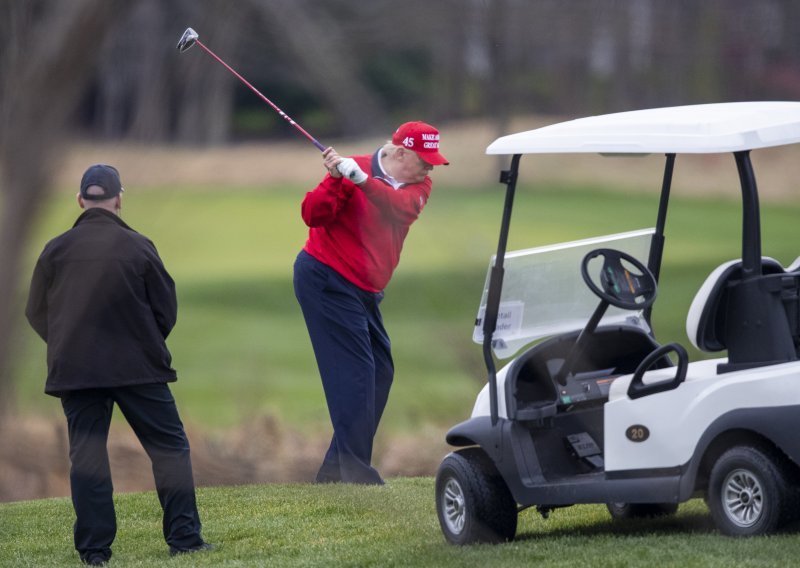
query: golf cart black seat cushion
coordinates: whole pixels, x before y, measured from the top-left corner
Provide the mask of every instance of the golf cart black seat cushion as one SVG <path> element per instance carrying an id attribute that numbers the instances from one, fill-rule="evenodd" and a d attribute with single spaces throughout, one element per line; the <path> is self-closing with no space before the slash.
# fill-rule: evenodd
<path id="1" fill-rule="evenodd" d="M 730 284 L 741 278 L 742 260 L 738 259 L 729 261 L 720 265 L 708 276 L 696 295 L 691 305 L 687 316 L 686 327 L 687 336 L 692 344 L 701 351 L 708 352 L 715 352 L 724 350 L 728 348 L 725 336 L 727 309 L 727 291 Z M 762 274 L 767 275 L 784 273 L 784 269 L 777 260 L 767 257 L 762 257 Z"/>

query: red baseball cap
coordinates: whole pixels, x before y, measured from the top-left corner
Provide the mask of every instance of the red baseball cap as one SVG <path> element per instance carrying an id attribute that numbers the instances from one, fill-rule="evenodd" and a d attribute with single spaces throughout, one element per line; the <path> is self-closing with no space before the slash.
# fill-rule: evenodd
<path id="1" fill-rule="evenodd" d="M 413 151 L 423 160 L 429 164 L 435 166 L 449 164 L 448 160 L 439 152 L 439 142 L 440 138 L 439 131 L 434 127 L 426 123 L 418 121 L 414 121 L 405 123 L 398 127 L 392 137 L 392 143 L 398 146 L 402 146 Z"/>

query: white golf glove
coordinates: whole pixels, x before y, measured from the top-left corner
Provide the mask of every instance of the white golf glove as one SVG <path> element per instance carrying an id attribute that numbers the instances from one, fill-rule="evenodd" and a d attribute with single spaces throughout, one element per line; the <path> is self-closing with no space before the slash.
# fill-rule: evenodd
<path id="1" fill-rule="evenodd" d="M 350 158 L 343 158 L 337 165 L 337 169 L 342 175 L 356 184 L 359 184 L 367 180 L 368 176 L 358 165 L 354 159 Z"/>

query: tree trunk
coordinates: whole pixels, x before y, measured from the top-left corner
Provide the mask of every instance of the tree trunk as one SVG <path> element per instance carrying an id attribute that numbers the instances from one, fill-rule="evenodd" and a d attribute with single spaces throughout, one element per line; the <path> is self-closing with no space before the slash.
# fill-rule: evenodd
<path id="1" fill-rule="evenodd" d="M 176 136 L 177 141 L 194 145 L 219 145 L 229 141 L 234 107 L 234 92 L 239 83 L 224 67 L 214 60 L 199 47 L 195 46 L 188 52 L 176 55 L 179 59 L 174 74 L 177 78 L 178 103 L 175 112 L 177 117 Z M 209 4 L 198 19 L 196 31 L 201 35 L 200 40 L 236 70 L 236 62 L 231 60 L 230 54 L 235 53 L 242 43 L 240 33 L 242 21 L 247 15 L 239 5 L 222 1 L 214 1 Z M 204 29 L 209 31 L 208 38 L 204 34 Z"/>
<path id="2" fill-rule="evenodd" d="M 131 14 L 131 26 L 142 31 L 136 35 L 141 41 L 139 46 L 134 78 L 135 82 L 130 89 L 132 95 L 131 122 L 128 135 L 134 140 L 146 142 L 162 141 L 168 138 L 170 131 L 169 114 L 171 109 L 166 105 L 168 86 L 168 63 L 170 58 L 164 56 L 165 49 L 164 38 L 168 38 L 169 34 L 164 23 L 166 19 L 166 6 L 159 0 L 140 0 Z"/>

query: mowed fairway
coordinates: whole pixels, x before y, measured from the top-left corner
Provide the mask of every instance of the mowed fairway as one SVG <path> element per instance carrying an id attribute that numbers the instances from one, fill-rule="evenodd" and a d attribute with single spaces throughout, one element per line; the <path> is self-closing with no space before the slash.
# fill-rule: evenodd
<path id="1" fill-rule="evenodd" d="M 603 505 L 581 505 L 555 511 L 544 521 L 533 509 L 521 513 L 516 541 L 507 544 L 457 547 L 446 544 L 439 529 L 434 506 L 433 480 L 429 478 L 392 479 L 386 487 L 363 487 L 343 485 L 270 485 L 199 489 L 198 501 L 206 538 L 218 546 L 214 552 L 171 559 L 161 537 L 159 505 L 154 492 L 120 495 L 116 501 L 119 529 L 110 566 L 190 566 L 361 567 L 511 567 L 528 566 L 591 567 L 774 567 L 795 565 L 800 551 L 800 540 L 792 531 L 766 538 L 734 539 L 716 534 L 702 500 L 696 499 L 682 505 L 675 516 L 631 522 L 613 522 Z M 0 567 L 59 567 L 79 564 L 71 542 L 72 509 L 68 498 L 0 504 Z"/>
<path id="2" fill-rule="evenodd" d="M 243 187 L 130 189 L 126 192 L 123 216 L 133 227 L 152 238 L 178 286 L 179 321 L 168 341 L 180 377 L 174 391 L 186 423 L 208 429 L 231 427 L 255 416 L 270 415 L 291 428 L 312 434 L 330 427 L 311 348 L 292 286 L 292 264 L 305 239 L 306 229 L 299 216 L 299 206 L 306 189 L 298 187 L 270 188 Z M 485 376 L 480 347 L 472 342 L 473 325 L 490 255 L 495 252 L 504 195 L 502 186 L 496 184 L 481 191 L 437 187 L 423 215 L 410 232 L 399 269 L 387 290 L 382 310 L 394 345 L 396 376 L 382 432 L 412 434 L 429 425 L 438 432 L 467 417 Z M 740 256 L 740 209 L 734 193 L 729 201 L 675 198 L 667 220 L 667 241 L 659 296 L 654 309 L 654 325 L 660 342 L 678 341 L 688 346 L 683 324 L 691 299 L 709 272 L 719 263 Z M 656 195 L 615 193 L 603 188 L 573 187 L 519 188 L 508 250 L 654 226 L 657 203 Z M 19 340 L 18 393 L 21 411 L 59 417 L 58 400 L 43 395 L 44 344 L 24 325 Z M 763 252 L 787 265 L 800 253 L 796 235 L 800 206 L 762 204 Z M 78 211 L 70 192 L 54 195 L 32 242 L 25 276 L 46 240 L 71 226 Z"/>

